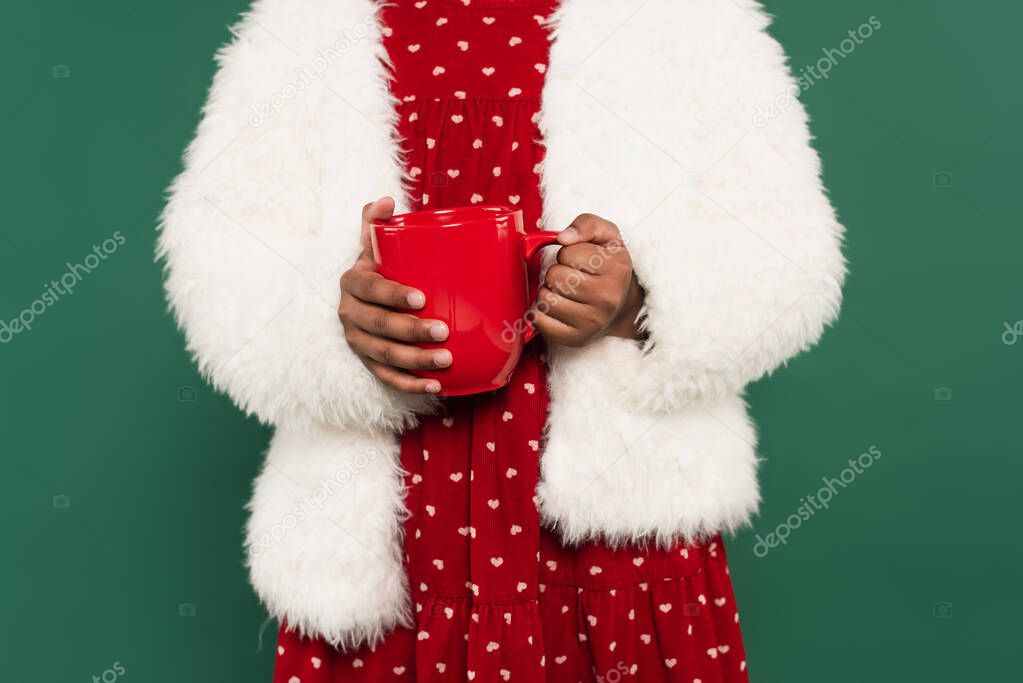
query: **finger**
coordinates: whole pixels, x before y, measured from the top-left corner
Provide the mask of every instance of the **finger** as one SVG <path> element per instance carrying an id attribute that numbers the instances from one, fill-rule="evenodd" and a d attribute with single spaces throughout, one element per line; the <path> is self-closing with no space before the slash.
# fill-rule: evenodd
<path id="1" fill-rule="evenodd" d="M 607 251 L 602 245 L 587 242 L 583 242 L 563 247 L 557 253 L 557 263 L 583 272 L 589 275 L 599 275 L 613 259 L 613 254 Z"/>
<path id="2" fill-rule="evenodd" d="M 374 202 L 369 203 L 364 206 L 362 212 L 362 218 L 360 236 L 360 242 L 365 252 L 371 251 L 370 228 L 371 222 L 383 221 L 387 221 L 392 218 L 395 207 L 395 203 L 394 199 L 388 196 L 384 196 Z"/>
<path id="3" fill-rule="evenodd" d="M 346 338 L 350 346 L 356 353 L 389 366 L 405 369 L 438 369 L 450 366 L 452 359 L 450 351 L 443 349 L 424 350 L 418 347 L 393 341 L 373 335 L 361 329 L 355 328 L 346 331 Z"/>
<path id="4" fill-rule="evenodd" d="M 377 200 L 369 203 L 364 206 L 362 212 L 362 224 L 364 228 L 374 222 L 378 222 L 390 220 L 393 216 L 395 205 L 394 199 L 388 196 L 384 196 Z"/>
<path id="5" fill-rule="evenodd" d="M 582 242 L 609 243 L 622 241 L 618 227 L 613 223 L 593 214 L 582 214 L 573 220 L 571 224 L 559 233 L 559 243 L 566 245 Z"/>
<path id="6" fill-rule="evenodd" d="M 364 301 L 394 308 L 409 308 L 416 309 L 421 308 L 425 303 L 425 295 L 417 289 L 405 286 L 387 279 L 367 268 L 353 268 L 345 273 L 342 279 L 342 288 L 354 296 Z"/>
<path id="7" fill-rule="evenodd" d="M 342 323 L 347 327 L 356 327 L 376 336 L 407 342 L 439 342 L 447 339 L 449 332 L 447 325 L 441 321 L 429 319 L 422 319 L 412 315 L 395 312 L 391 309 L 366 303 L 352 296 L 341 304 L 339 315 Z"/>
<path id="8" fill-rule="evenodd" d="M 539 333 L 548 341 L 566 346 L 577 347 L 584 343 L 586 337 L 580 331 L 548 315 L 534 310 L 535 316 L 532 323 Z"/>
<path id="9" fill-rule="evenodd" d="M 587 333 L 599 330 L 602 325 L 593 308 L 585 304 L 564 297 L 545 287 L 541 287 L 539 292 L 534 310 L 557 320 L 573 328 Z"/>
<path id="10" fill-rule="evenodd" d="M 437 380 L 421 378 L 399 370 L 371 359 L 363 359 L 364 363 L 373 375 L 386 384 L 400 391 L 413 394 L 437 394 L 441 389 L 441 385 Z"/>
<path id="11" fill-rule="evenodd" d="M 583 270 L 558 263 L 556 263 L 548 268 L 544 278 L 544 286 L 565 298 L 580 302 L 587 302 L 589 293 L 597 281 L 593 275 Z"/>

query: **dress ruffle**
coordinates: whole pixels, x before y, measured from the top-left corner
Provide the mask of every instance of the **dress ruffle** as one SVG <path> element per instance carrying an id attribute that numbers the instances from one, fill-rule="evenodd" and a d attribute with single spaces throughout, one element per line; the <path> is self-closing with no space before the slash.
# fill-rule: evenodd
<path id="1" fill-rule="evenodd" d="M 718 540 L 707 545 L 686 547 L 688 557 L 672 569 L 672 559 L 627 551 L 615 557 L 596 545 L 593 549 L 607 569 L 591 575 L 592 558 L 563 561 L 571 552 L 560 548 L 555 554 L 562 562 L 545 555 L 543 576 L 537 599 L 513 603 L 479 603 L 471 596 L 430 598 L 416 606 L 417 628 L 398 630 L 378 646 L 347 654 L 338 653 L 319 641 L 280 630 L 277 670 L 279 683 L 410 681 L 437 683 L 470 680 L 480 681 L 581 682 L 628 680 L 677 683 L 730 683 L 747 680 L 745 657 L 724 549 Z M 557 540 L 549 536 L 543 545 L 554 548 Z M 623 558 L 633 565 L 632 570 L 620 563 Z"/>

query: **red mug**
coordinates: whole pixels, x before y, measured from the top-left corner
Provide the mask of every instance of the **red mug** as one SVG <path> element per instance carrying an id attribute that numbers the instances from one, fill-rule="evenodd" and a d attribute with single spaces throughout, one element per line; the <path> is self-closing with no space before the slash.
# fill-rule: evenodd
<path id="1" fill-rule="evenodd" d="M 474 206 L 416 212 L 393 216 L 390 221 L 373 223 L 371 233 L 373 252 L 379 274 L 389 279 L 421 290 L 427 301 L 422 309 L 406 311 L 423 318 L 440 320 L 448 325 L 450 335 L 443 343 L 421 345 L 428 349 L 444 348 L 452 352 L 452 365 L 442 369 L 413 371 L 417 376 L 440 381 L 442 396 L 466 395 L 494 390 L 507 384 L 527 342 L 536 334 L 526 318 L 530 305 L 526 262 L 545 246 L 557 243 L 557 232 L 525 233 L 521 211 L 499 206 Z"/>

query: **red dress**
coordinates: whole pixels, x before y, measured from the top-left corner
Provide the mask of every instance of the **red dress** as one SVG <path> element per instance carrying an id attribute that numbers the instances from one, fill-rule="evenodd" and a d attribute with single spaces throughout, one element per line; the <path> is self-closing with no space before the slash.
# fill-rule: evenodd
<path id="1" fill-rule="evenodd" d="M 534 497 L 547 403 L 542 340 L 531 342 L 509 385 L 498 392 L 446 400 L 444 413 L 424 419 L 419 428 L 402 435 L 401 458 L 408 477 L 407 565 L 417 624 L 412 629 L 399 629 L 374 647 L 342 654 L 320 641 L 301 638 L 281 626 L 274 683 L 339 683 L 379 681 L 453 682 L 467 681 L 581 682 L 625 680 L 718 683 L 747 682 L 743 648 L 725 554 L 720 539 L 666 550 L 629 548 L 611 550 L 595 542 L 566 549 L 556 534 L 542 529 Z M 554 8 L 554 0 L 393 0 L 383 13 L 384 38 L 394 69 L 393 92 L 397 96 L 413 209 L 485 203 L 520 206 L 528 229 L 537 229 L 541 212 L 538 165 L 544 155 L 536 120 L 550 45 L 545 23 Z"/>

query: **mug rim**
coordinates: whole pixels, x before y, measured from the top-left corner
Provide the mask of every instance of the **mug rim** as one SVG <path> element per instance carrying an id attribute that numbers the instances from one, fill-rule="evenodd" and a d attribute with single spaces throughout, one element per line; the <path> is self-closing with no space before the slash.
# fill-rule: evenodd
<path id="1" fill-rule="evenodd" d="M 513 216 L 517 213 L 521 214 L 522 210 L 504 205 L 472 205 L 407 212 L 395 215 L 389 221 L 372 221 L 371 226 L 375 229 L 382 229 L 387 231 L 420 230 L 463 228 L 485 223 L 489 224 L 496 218 Z M 453 218 L 447 221 L 441 220 L 436 222 L 408 224 L 395 224 L 395 220 L 404 219 L 410 216 L 442 216 L 446 214 L 455 214 L 459 212 L 471 212 L 477 215 L 464 219 Z"/>

